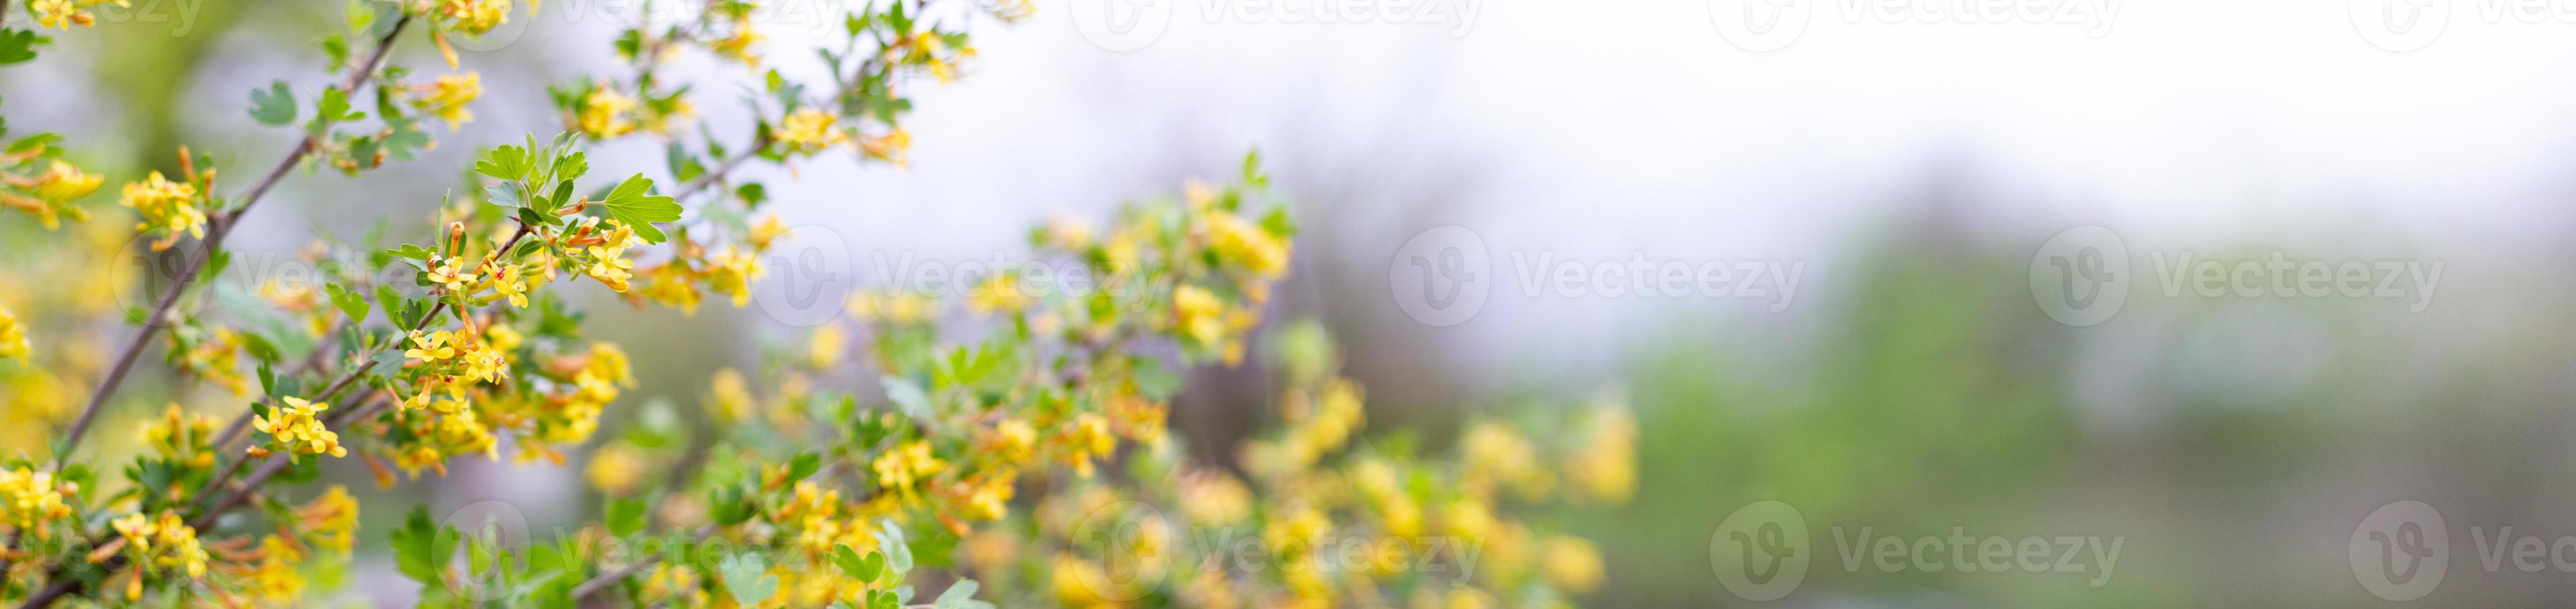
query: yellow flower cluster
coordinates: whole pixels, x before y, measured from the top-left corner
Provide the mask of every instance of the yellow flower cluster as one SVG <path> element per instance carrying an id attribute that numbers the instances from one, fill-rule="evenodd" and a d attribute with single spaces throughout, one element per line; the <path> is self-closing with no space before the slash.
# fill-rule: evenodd
<path id="1" fill-rule="evenodd" d="M 1264 279 L 1276 279 L 1286 271 L 1289 262 L 1290 246 L 1286 241 L 1255 223 L 1233 214 L 1214 214 L 1209 216 L 1208 225 L 1210 248 L 1221 260 L 1247 270 Z"/>
<path id="2" fill-rule="evenodd" d="M 314 545 L 339 553 L 349 553 L 354 547 L 356 530 L 358 525 L 359 507 L 354 499 L 343 486 L 330 485 L 325 494 L 296 509 L 295 515 Z"/>
<path id="3" fill-rule="evenodd" d="M 636 98 L 605 87 L 600 87 L 592 90 L 583 97 L 578 111 L 573 118 L 575 130 L 593 139 L 609 139 L 629 133 L 636 128 L 632 115 L 638 105 Z"/>
<path id="4" fill-rule="evenodd" d="M 419 389 L 423 392 L 402 404 L 408 409 L 424 406 L 427 392 L 442 389 L 452 396 L 461 396 L 471 382 L 496 382 L 508 367 L 507 356 L 476 339 L 469 333 L 440 330 L 425 332 L 414 330 L 407 335 L 411 346 L 403 353 L 407 359 L 406 368 L 424 369 L 426 384 Z"/>
<path id="5" fill-rule="evenodd" d="M 23 532 L 32 530 L 34 537 L 43 538 L 48 536 L 44 524 L 69 518 L 73 512 L 65 500 L 77 492 L 76 485 L 57 480 L 52 471 L 33 470 L 24 466 L 0 471 L 0 523 Z"/>
<path id="6" fill-rule="evenodd" d="M 938 304 L 934 299 L 916 292 L 896 290 L 892 291 L 867 291 L 853 294 L 847 304 L 847 311 L 852 317 L 872 324 L 891 325 L 915 325 L 932 321 L 938 313 Z"/>
<path id="7" fill-rule="evenodd" d="M 180 333 L 172 333 L 174 344 L 180 352 L 174 363 L 176 367 L 208 382 L 223 387 L 236 396 L 244 395 L 248 389 L 248 380 L 241 371 L 240 360 L 246 345 L 241 335 L 229 329 L 218 328 L 202 337 L 184 336 Z"/>
<path id="8" fill-rule="evenodd" d="M 1566 464 L 1568 480 L 1573 482 L 1575 488 L 1591 499 L 1613 503 L 1625 502 L 1632 494 L 1636 483 L 1636 441 L 1638 432 L 1633 414 L 1615 402 L 1606 402 L 1592 407 L 1579 427 L 1582 431 L 1578 443 Z"/>
<path id="9" fill-rule="evenodd" d="M 317 418 L 320 413 L 331 408 L 328 403 L 313 403 L 297 397 L 281 397 L 283 404 L 271 409 L 267 416 L 254 417 L 253 427 L 272 436 L 270 447 L 253 447 L 252 453 L 264 455 L 273 450 L 293 454 L 346 456 L 346 449 L 339 444 L 337 434 L 324 426 Z"/>
<path id="10" fill-rule="evenodd" d="M 634 262 L 625 258 L 625 250 L 644 243 L 631 228 L 611 219 L 577 226 L 570 235 L 561 239 L 561 246 L 577 250 L 578 254 L 575 262 L 585 275 L 621 293 L 629 290 Z"/>
<path id="11" fill-rule="evenodd" d="M 176 402 L 166 405 L 163 416 L 145 425 L 143 435 L 144 442 L 157 454 L 197 468 L 212 467 L 215 457 L 212 446 L 214 422 L 207 417 L 186 413 Z M 167 489 L 171 492 L 178 492 L 185 489 Z"/>
<path id="12" fill-rule="evenodd" d="M 479 72 L 468 71 L 463 73 L 439 76 L 433 83 L 412 88 L 414 95 L 411 100 L 413 106 L 443 120 L 454 130 L 463 123 L 472 121 L 473 115 L 466 106 L 481 95 L 482 89 Z"/>
<path id="13" fill-rule="evenodd" d="M 906 166 L 911 139 L 908 131 L 896 126 L 883 135 L 865 136 L 859 141 L 859 148 L 865 157 L 891 163 L 901 166 Z"/>
<path id="14" fill-rule="evenodd" d="M 700 287 L 725 295 L 736 308 L 748 306 L 751 282 L 765 274 L 755 254 L 729 245 L 711 253 L 694 243 L 681 241 L 670 260 L 639 272 L 646 280 L 638 295 L 664 305 L 679 308 L 686 314 L 693 315 L 701 301 Z"/>
<path id="15" fill-rule="evenodd" d="M 593 488 L 608 496 L 622 496 L 634 491 L 641 483 L 644 463 L 637 451 L 622 444 L 614 444 L 604 447 L 593 453 L 584 469 L 584 476 Z"/>
<path id="16" fill-rule="evenodd" d="M 149 174 L 144 181 L 126 184 L 120 204 L 133 209 L 143 218 L 136 229 L 160 237 L 152 245 L 156 251 L 168 249 L 183 234 L 202 238 L 208 217 L 201 205 L 197 188 L 191 184 L 170 181 L 157 171 Z"/>
<path id="17" fill-rule="evenodd" d="M 249 594 L 278 606 L 293 606 L 301 597 L 306 579 L 297 571 L 297 564 L 306 557 L 295 545 L 278 535 L 265 535 L 261 540 L 259 561 L 249 574 Z"/>
<path id="18" fill-rule="evenodd" d="M 498 460 L 497 440 L 474 407 L 463 398 L 445 397 L 434 399 L 414 398 L 424 404 L 417 413 L 408 412 L 400 420 L 416 441 L 395 451 L 393 456 L 398 466 L 415 475 L 424 468 L 445 475 L 447 458 L 456 455 L 480 453 L 490 459 Z"/>
<path id="19" fill-rule="evenodd" d="M 15 317 L 14 313 L 5 307 L 0 307 L 0 360 L 14 359 L 27 361 L 32 355 L 31 347 L 25 331 L 25 326 Z"/>
<path id="20" fill-rule="evenodd" d="M 754 68 L 759 66 L 761 59 L 756 47 L 765 41 L 765 36 L 757 31 L 747 14 L 733 20 L 731 34 L 707 44 L 708 49 L 718 56 L 738 62 Z"/>
<path id="21" fill-rule="evenodd" d="M 811 154 L 831 147 L 845 145 L 849 142 L 848 134 L 839 126 L 837 116 L 821 109 L 809 106 L 800 108 L 786 115 L 771 131 L 771 137 L 789 154 Z"/>
<path id="22" fill-rule="evenodd" d="M 33 176 L 0 174 L 0 183 L 23 190 L 26 194 L 0 190 L 0 208 L 16 209 L 34 216 L 49 230 L 58 229 L 61 216 L 70 216 L 77 221 L 86 217 L 81 208 L 68 206 L 71 201 L 89 195 L 102 185 L 103 177 L 83 171 L 75 165 L 56 159 L 50 161 L 45 170 Z"/>
<path id="23" fill-rule="evenodd" d="M 884 490 L 908 496 L 913 493 L 921 480 L 937 473 L 946 466 L 945 462 L 933 456 L 928 443 L 915 440 L 879 455 L 871 465 L 877 484 Z"/>
<path id="24" fill-rule="evenodd" d="M 155 518 L 137 512 L 111 522 L 113 528 L 120 534 L 135 563 L 144 566 L 145 571 L 175 570 L 191 579 L 205 577 L 208 556 L 194 529 L 183 522 L 176 512 L 164 510 Z M 129 587 L 128 598 L 132 600 L 139 595 L 139 590 Z"/>
<path id="25" fill-rule="evenodd" d="M 454 30 L 468 34 L 482 34 L 506 22 L 512 6 L 511 0 L 441 0 L 438 6 L 439 15 L 450 20 L 450 25 Z"/>
<path id="26" fill-rule="evenodd" d="M 58 29 L 67 29 L 74 24 L 85 27 L 94 25 L 95 17 L 84 9 L 112 1 L 120 7 L 128 5 L 126 0 L 27 0 L 27 4 L 38 24 L 44 27 Z"/>

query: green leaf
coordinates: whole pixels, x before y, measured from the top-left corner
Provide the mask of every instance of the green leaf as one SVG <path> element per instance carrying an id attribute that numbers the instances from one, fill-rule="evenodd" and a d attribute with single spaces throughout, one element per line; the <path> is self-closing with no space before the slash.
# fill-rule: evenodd
<path id="1" fill-rule="evenodd" d="M 294 122 L 298 113 L 291 91 L 283 81 L 277 81 L 264 90 L 255 88 L 251 92 L 251 99 L 253 106 L 250 111 L 251 116 L 259 123 L 270 126 L 284 126 Z"/>
<path id="2" fill-rule="evenodd" d="M 425 506 L 416 505 L 407 518 L 403 528 L 393 531 L 391 539 L 400 572 L 432 590 L 446 590 L 445 578 L 441 576 L 453 553 L 460 536 L 453 528 L 442 527 L 433 523 Z"/>
<path id="3" fill-rule="evenodd" d="M 0 30 L 0 64 L 13 64 L 32 60 L 37 56 L 34 47 L 50 42 L 49 38 L 38 36 L 33 30 Z"/>
<path id="4" fill-rule="evenodd" d="M 911 571 L 913 567 L 913 557 L 900 528 L 890 519 L 880 519 L 878 528 L 873 534 L 887 558 L 887 565 L 898 577 Z"/>
<path id="5" fill-rule="evenodd" d="M 843 545 L 837 548 L 832 558 L 845 576 L 861 582 L 874 582 L 884 574 L 884 559 L 882 553 L 870 552 L 863 557 L 851 547 Z"/>
<path id="6" fill-rule="evenodd" d="M 980 587 L 979 583 L 972 579 L 961 579 L 935 599 L 934 604 L 935 609 L 991 609 L 994 605 L 986 602 L 974 600 L 973 595 Z"/>
<path id="7" fill-rule="evenodd" d="M 335 88 L 325 88 L 316 105 L 320 120 L 328 122 L 344 122 L 362 119 L 367 115 L 362 112 L 352 112 L 345 92 Z"/>
<path id="8" fill-rule="evenodd" d="M 508 208 L 513 208 L 521 206 L 526 197 L 519 182 L 506 180 L 485 188 L 486 202 L 493 205 Z"/>
<path id="9" fill-rule="evenodd" d="M 647 194 L 653 182 L 639 173 L 626 179 L 613 189 L 601 203 L 611 217 L 631 227 L 638 236 L 651 243 L 661 243 L 668 238 L 653 223 L 679 220 L 683 209 L 673 197 Z"/>
<path id="10" fill-rule="evenodd" d="M 893 401 L 904 413 L 916 419 L 928 419 L 931 415 L 929 398 L 920 386 L 905 378 L 890 376 L 883 378 L 889 400 Z"/>
<path id="11" fill-rule="evenodd" d="M 738 605 L 754 606 L 774 596 L 777 591 L 778 581 L 776 577 L 768 574 L 756 554 L 744 553 L 734 557 L 718 568 L 725 587 Z"/>
<path id="12" fill-rule="evenodd" d="M 802 480 L 810 476 L 820 469 L 821 454 L 809 451 L 798 454 L 790 464 L 788 480 Z"/>
<path id="13" fill-rule="evenodd" d="M 634 498 L 623 498 L 612 502 L 607 507 L 606 524 L 611 534 L 618 537 L 625 537 L 640 531 L 646 526 L 646 507 L 644 503 Z"/>
<path id="14" fill-rule="evenodd" d="M 475 163 L 475 169 L 480 174 L 503 180 L 525 180 L 532 166 L 527 149 L 511 145 L 504 145 L 495 148 L 486 153 L 484 159 Z"/>

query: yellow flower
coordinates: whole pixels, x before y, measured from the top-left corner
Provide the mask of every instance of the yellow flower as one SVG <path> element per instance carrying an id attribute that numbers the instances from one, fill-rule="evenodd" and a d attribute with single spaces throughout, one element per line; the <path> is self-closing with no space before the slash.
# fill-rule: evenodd
<path id="1" fill-rule="evenodd" d="M 577 130 L 595 139 L 613 138 L 631 132 L 635 126 L 628 114 L 637 107 L 637 101 L 632 97 L 603 87 L 595 89 L 585 96 L 576 118 Z"/>
<path id="2" fill-rule="evenodd" d="M 1005 272 L 994 274 L 984 283 L 973 290 L 969 295 L 969 307 L 978 313 L 991 314 L 995 313 L 1016 314 L 1025 310 L 1033 298 L 1022 288 L 1015 274 Z"/>
<path id="3" fill-rule="evenodd" d="M 751 227 L 747 237 L 755 250 L 767 250 L 777 237 L 781 236 L 787 229 L 777 214 L 772 214 L 763 217 L 761 221 Z"/>
<path id="4" fill-rule="evenodd" d="M 225 387 L 236 396 L 246 394 L 248 382 L 240 371 L 239 361 L 245 345 L 244 339 L 233 330 L 217 328 L 208 337 L 196 342 L 178 357 L 176 363 L 179 368 L 199 376 L 208 382 Z M 174 334 L 174 341 L 181 340 Z"/>
<path id="5" fill-rule="evenodd" d="M 1635 446 L 1637 431 L 1635 419 L 1625 408 L 1614 404 L 1596 407 L 1583 427 L 1582 443 L 1567 460 L 1566 476 L 1583 495 L 1595 500 L 1613 503 L 1624 502 L 1633 492 L 1636 481 Z"/>
<path id="6" fill-rule="evenodd" d="M 410 101 L 414 106 L 443 120 L 455 131 L 462 123 L 472 121 L 474 115 L 465 107 L 471 102 L 478 98 L 482 91 L 478 72 L 469 72 L 439 76 L 434 83 L 416 88 L 416 96 Z"/>
<path id="7" fill-rule="evenodd" d="M 906 164 L 910 140 L 908 132 L 898 126 L 883 136 L 872 136 L 863 138 L 859 145 L 861 150 L 867 157 L 902 165 Z"/>
<path id="8" fill-rule="evenodd" d="M 712 379 L 711 394 L 708 404 L 713 413 L 728 421 L 741 420 L 749 416 L 755 401 L 748 388 L 747 381 L 741 373 L 731 368 L 723 368 L 716 372 Z"/>
<path id="9" fill-rule="evenodd" d="M 281 605 L 291 605 L 300 598 L 304 580 L 296 571 L 295 563 L 304 557 L 291 543 L 276 535 L 263 536 L 261 544 L 262 559 L 251 573 L 249 593 L 269 602 Z"/>
<path id="10" fill-rule="evenodd" d="M 175 512 L 165 510 L 155 519 L 150 519 L 139 513 L 120 518 L 110 523 L 127 541 L 127 548 L 147 570 L 175 568 L 192 579 L 204 577 L 207 564 L 207 555 L 193 528 L 184 523 Z"/>
<path id="11" fill-rule="evenodd" d="M 346 553 L 353 548 L 355 531 L 358 525 L 359 506 L 343 486 L 334 484 L 324 494 L 296 510 L 296 515 L 310 533 L 315 545 L 337 552 Z"/>
<path id="12" fill-rule="evenodd" d="M 143 217 L 136 229 L 161 237 L 152 244 L 155 251 L 164 250 L 176 242 L 181 233 L 202 238 L 208 217 L 198 203 L 196 186 L 188 184 L 171 182 L 155 170 L 142 182 L 130 183 L 124 187 L 120 204 L 135 210 Z"/>
<path id="13" fill-rule="evenodd" d="M 634 490 L 642 478 L 641 471 L 644 465 L 634 451 L 621 445 L 611 445 L 594 452 L 584 472 L 586 478 L 595 489 L 612 496 L 624 495 Z"/>
<path id="14" fill-rule="evenodd" d="M 846 346 L 846 335 L 838 324 L 824 324 L 814 330 L 807 348 L 807 362 L 816 369 L 829 370 L 837 365 Z"/>
<path id="15" fill-rule="evenodd" d="M 102 185 L 103 177 L 84 173 L 80 168 L 60 160 L 52 160 L 45 174 L 40 175 L 36 191 L 40 197 L 50 200 L 68 200 L 87 195 Z"/>
<path id="16" fill-rule="evenodd" d="M 424 333 L 418 330 L 413 330 L 408 333 L 414 346 L 405 351 L 406 358 L 421 360 L 433 364 L 453 358 L 457 355 L 457 349 L 447 343 L 453 336 L 453 332 L 443 331 L 435 331 Z"/>
<path id="17" fill-rule="evenodd" d="M 1252 272 L 1261 279 L 1275 279 L 1285 272 L 1289 262 L 1289 245 L 1259 225 L 1234 215 L 1221 213 L 1209 216 L 1210 247 L 1220 258 Z"/>
<path id="18" fill-rule="evenodd" d="M 880 324 L 915 324 L 930 321 L 936 312 L 936 303 L 930 298 L 917 293 L 905 291 L 863 292 L 853 295 L 847 304 L 847 310 L 854 317 Z"/>
<path id="19" fill-rule="evenodd" d="M 59 228 L 60 216 L 69 215 L 77 222 L 87 216 L 81 208 L 69 206 L 69 202 L 94 192 L 103 183 L 103 178 L 94 174 L 87 174 L 74 165 L 54 159 L 45 171 L 31 178 L 12 176 L 1 176 L 9 185 L 33 192 L 33 198 L 0 191 L 0 207 L 15 208 L 35 216 L 46 229 L 51 230 Z"/>
<path id="20" fill-rule="evenodd" d="M 1093 458 L 1106 457 L 1115 450 L 1115 438 L 1111 435 L 1106 420 L 1098 414 L 1084 413 L 1076 416 L 1071 428 L 1064 438 L 1073 450 L 1066 458 L 1071 461 L 1078 475 L 1086 479 L 1094 474 Z"/>
<path id="21" fill-rule="evenodd" d="M 708 283 L 711 290 L 731 296 L 732 304 L 738 308 L 746 306 L 751 296 L 748 287 L 749 282 L 761 276 L 762 271 L 753 255 L 728 246 L 724 250 L 710 255 L 708 259 Z"/>
<path id="22" fill-rule="evenodd" d="M 482 34 L 505 22 L 512 7 L 511 0 L 442 0 L 439 6 L 440 16 L 453 20 L 452 26 L 455 30 L 469 34 Z"/>
<path id="23" fill-rule="evenodd" d="M 1225 474 L 1216 472 L 1194 472 L 1182 479 L 1179 500 L 1184 516 L 1194 525 L 1210 528 L 1223 527 L 1241 522 L 1250 516 L 1252 499 L 1248 489 L 1240 482 Z"/>
<path id="24" fill-rule="evenodd" d="M 517 331 L 506 324 L 496 323 L 488 326 L 485 331 L 485 343 L 488 348 L 498 351 L 505 352 L 512 350 L 524 342 L 524 337 Z"/>
<path id="25" fill-rule="evenodd" d="M 68 29 L 71 25 L 92 26 L 95 22 L 94 16 L 83 10 L 87 7 L 105 3 L 107 0 L 28 0 L 27 5 L 34 14 L 38 24 L 44 27 L 59 29 Z M 118 6 L 127 6 L 125 0 L 114 0 Z"/>
<path id="26" fill-rule="evenodd" d="M 1575 592 L 1588 592 L 1598 587 L 1603 578 L 1602 560 L 1597 550 L 1588 542 L 1582 539 L 1566 536 L 1553 536 L 1546 541 L 1542 569 L 1548 580 L 1559 589 Z"/>
<path id="27" fill-rule="evenodd" d="M 759 65 L 761 58 L 754 47 L 766 39 L 752 25 L 748 17 L 735 20 L 733 34 L 709 44 L 709 50 L 718 55 L 754 67 Z"/>
<path id="28" fill-rule="evenodd" d="M 460 258 L 432 255 L 427 273 L 428 280 L 461 297 L 471 295 L 470 285 L 476 282 L 476 274 L 466 269 L 464 260 Z"/>
<path id="29" fill-rule="evenodd" d="M 982 483 L 973 486 L 963 506 L 964 515 L 969 519 L 982 520 L 998 520 L 1008 513 L 1007 503 L 1016 493 L 1011 475 L 987 477 Z"/>
<path id="30" fill-rule="evenodd" d="M 631 362 L 628 355 L 614 343 L 600 342 L 592 344 L 585 370 L 600 380 L 605 382 L 631 386 L 633 382 Z"/>
<path id="31" fill-rule="evenodd" d="M 880 487 L 908 494 L 921 479 L 934 475 L 945 467 L 945 462 L 932 455 L 930 446 L 926 441 L 914 440 L 879 455 L 871 465 Z"/>
<path id="32" fill-rule="evenodd" d="M 816 152 L 832 146 L 841 145 L 848 143 L 848 135 L 837 126 L 838 116 L 810 106 L 800 108 L 784 117 L 777 126 L 772 129 L 772 137 L 790 154 Z"/>
<path id="33" fill-rule="evenodd" d="M 329 430 L 318 420 L 317 415 L 331 407 L 326 403 L 312 403 L 300 398 L 289 396 L 281 398 L 284 403 L 270 411 L 269 416 L 255 417 L 253 423 L 255 428 L 272 436 L 274 449 L 301 454 L 329 454 L 334 457 L 345 456 L 347 450 L 338 444 L 336 433 Z"/>
<path id="34" fill-rule="evenodd" d="M 31 357 L 32 350 L 25 332 L 25 327 L 6 307 L 0 307 L 0 359 L 16 359 L 24 361 Z"/>
<path id="35" fill-rule="evenodd" d="M 41 525 L 70 518 L 73 511 L 62 501 L 78 489 L 73 485 L 57 480 L 51 471 L 38 471 L 25 467 L 0 471 L 0 523 L 25 531 L 33 530 L 39 538 L 47 535 Z"/>
<path id="36" fill-rule="evenodd" d="M 1205 346 L 1221 346 L 1226 342 L 1225 305 L 1213 292 L 1193 285 L 1183 285 L 1176 288 L 1173 298 L 1173 307 L 1184 335 Z"/>

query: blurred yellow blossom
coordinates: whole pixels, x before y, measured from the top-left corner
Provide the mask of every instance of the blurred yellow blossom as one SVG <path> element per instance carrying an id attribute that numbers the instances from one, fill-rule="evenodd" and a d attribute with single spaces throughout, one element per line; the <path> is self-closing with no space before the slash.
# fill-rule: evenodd
<path id="1" fill-rule="evenodd" d="M 160 238 L 152 244 L 155 251 L 164 250 L 177 241 L 181 234 L 202 237 L 208 217 L 199 205 L 197 188 L 193 185 L 168 181 L 161 173 L 154 171 L 144 181 L 126 184 L 120 204 L 133 209 L 143 217 L 136 229 Z"/>

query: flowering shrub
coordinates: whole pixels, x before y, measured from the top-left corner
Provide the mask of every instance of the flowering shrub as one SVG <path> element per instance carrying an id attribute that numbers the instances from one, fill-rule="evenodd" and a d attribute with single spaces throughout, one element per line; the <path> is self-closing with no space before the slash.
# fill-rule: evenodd
<path id="1" fill-rule="evenodd" d="M 1175 198 L 1128 206 L 1105 226 L 1060 219 L 1031 233 L 1035 251 L 1080 267 L 1102 290 L 1038 290 L 1016 270 L 995 273 L 956 303 L 905 290 L 871 291 L 755 372 L 718 371 L 702 399 L 710 425 L 692 429 L 650 417 L 602 438 L 602 416 L 637 401 L 630 354 L 590 338 L 567 290 L 605 290 L 632 305 L 695 311 L 709 294 L 742 308 L 783 225 L 739 168 L 833 155 L 903 165 L 910 86 L 955 79 L 975 57 L 965 26 L 1028 16 L 1024 2 L 988 1 L 953 23 L 925 20 L 930 1 L 906 0 L 846 13 L 843 44 L 822 51 L 829 82 L 795 82 L 762 67 L 754 2 L 714 0 L 693 21 L 625 31 L 616 43 L 623 65 L 551 89 L 565 133 L 482 149 L 465 173 L 475 188 L 417 211 L 437 229 L 415 242 L 322 244 L 306 252 L 321 280 L 234 295 L 203 286 L 229 269 L 228 233 L 296 170 L 360 174 L 434 145 L 434 125 L 471 122 L 483 81 L 449 49 L 540 6 L 499 0 L 353 2 L 346 29 L 319 43 L 340 79 L 308 93 L 279 82 L 250 91 L 252 121 L 301 134 L 285 158 L 246 184 L 183 148 L 174 173 L 148 172 L 115 190 L 118 212 L 93 199 L 105 179 L 64 159 L 67 143 L 53 133 L 18 136 L 0 157 L 0 199 L 14 234 L 43 235 L 45 256 L 0 270 L 0 433 L 13 453 L 0 462 L 0 599 L 35 608 L 61 602 L 290 607 L 333 585 L 357 546 L 359 504 L 340 486 L 315 486 L 323 460 L 362 462 L 383 486 L 441 474 L 458 458 L 582 464 L 604 503 L 599 518 L 567 537 L 526 544 L 442 525 L 421 507 L 381 539 L 427 605 L 908 606 L 1097 606 L 1556 605 L 1603 582 L 1599 556 L 1589 544 L 1512 517 L 1513 507 L 1623 502 L 1632 491 L 1634 424 L 1612 398 L 1558 419 L 1474 423 L 1453 453 L 1366 439 L 1365 390 L 1340 375 L 1333 342 L 1314 324 L 1290 324 L 1264 343 L 1281 380 L 1276 430 L 1244 445 L 1233 465 L 1188 460 L 1164 424 L 1185 365 L 1245 363 L 1273 285 L 1287 273 L 1296 229 L 1252 156 L 1230 184 L 1186 183 Z M 142 355 L 229 398 L 162 408 L 123 463 L 82 452 Z M 136 332 L 111 354 L 92 346 L 82 321 L 112 315 L 120 285 L 78 282 L 132 243 L 181 262 L 158 297 L 123 313 Z M 753 75 L 755 128 L 728 138 L 693 123 L 692 93 L 729 86 L 665 81 L 664 64 L 694 49 Z M 659 141 L 670 161 L 652 170 L 592 168 L 588 149 L 630 137 Z M 27 0 L 39 26 L 68 31 L 93 24 L 89 1 Z M 390 47 L 413 35 L 441 50 L 445 73 L 424 77 L 391 61 Z M 0 62 L 32 60 L 46 38 L 0 32 Z M 837 389 L 817 379 L 862 369 L 876 382 Z"/>

